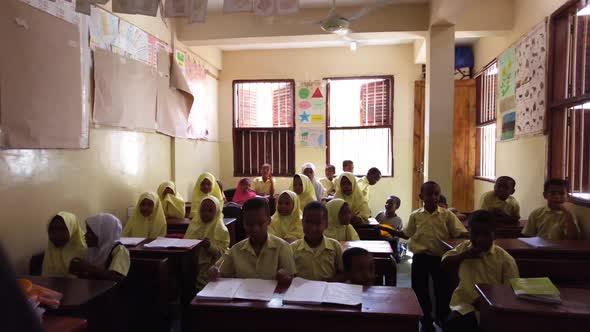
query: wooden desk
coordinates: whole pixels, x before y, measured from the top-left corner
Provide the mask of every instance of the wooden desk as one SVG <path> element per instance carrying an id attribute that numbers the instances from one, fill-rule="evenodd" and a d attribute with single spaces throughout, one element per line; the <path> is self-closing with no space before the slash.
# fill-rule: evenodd
<path id="1" fill-rule="evenodd" d="M 358 241 L 340 241 L 340 244 L 343 250 L 354 247 L 359 247 L 365 249 L 371 253 L 374 257 L 388 258 L 393 254 L 393 250 L 389 242 L 380 240 L 362 240 Z"/>
<path id="2" fill-rule="evenodd" d="M 516 238 L 521 237 L 522 231 L 527 221 L 528 220 L 524 219 L 519 221 L 519 223 L 515 224 L 509 224 L 497 223 L 496 228 L 496 238 Z M 463 223 L 465 227 L 469 230 L 469 224 L 467 219 Z"/>
<path id="3" fill-rule="evenodd" d="M 184 234 L 190 225 L 191 219 L 187 218 L 166 218 L 167 226 L 167 234 L 176 233 L 180 233 Z M 224 218 L 224 223 L 227 228 L 230 235 L 230 246 L 236 243 L 236 218 Z"/>
<path id="4" fill-rule="evenodd" d="M 250 326 L 256 326 L 257 332 L 275 332 L 279 329 L 289 331 L 323 330 L 343 332 L 365 330 L 381 330 L 385 327 L 391 327 L 398 331 L 417 331 L 419 319 L 423 316 L 415 294 L 411 289 L 405 288 L 386 287 L 376 286 L 365 288 L 362 306 L 314 305 L 283 304 L 282 299 L 284 293 L 289 287 L 279 286 L 275 291 L 273 299 L 269 302 L 235 300 L 230 302 L 203 300 L 193 299 L 190 306 L 190 318 L 189 331 L 202 331 L 204 322 L 215 322 L 216 331 L 237 331 Z"/>
<path id="5" fill-rule="evenodd" d="M 358 247 L 365 249 L 373 255 L 375 263 L 376 282 L 379 284 L 390 285 L 397 285 L 396 264 L 395 260 L 393 257 L 393 250 L 389 242 L 380 240 L 361 240 L 359 241 L 339 241 L 343 251 L 349 248 Z"/>
<path id="6" fill-rule="evenodd" d="M 72 278 L 44 277 L 38 276 L 25 276 L 24 278 L 31 280 L 35 284 L 57 291 L 63 294 L 64 296 L 61 300 L 60 309 L 71 307 L 78 307 L 86 305 L 96 298 L 106 293 L 117 285 L 114 281 L 95 280 Z"/>
<path id="7" fill-rule="evenodd" d="M 546 304 L 518 299 L 510 286 L 502 285 L 479 285 L 475 286 L 483 299 L 480 312 L 480 324 L 482 332 L 501 331 L 563 331 L 578 331 L 586 329 L 590 323 L 590 290 L 586 289 L 560 288 L 563 304 Z"/>
<path id="8" fill-rule="evenodd" d="M 87 325 L 87 321 L 83 319 L 77 318 L 68 317 L 60 316 L 44 316 L 43 319 L 42 326 L 45 332 L 80 332 L 85 330 Z"/>

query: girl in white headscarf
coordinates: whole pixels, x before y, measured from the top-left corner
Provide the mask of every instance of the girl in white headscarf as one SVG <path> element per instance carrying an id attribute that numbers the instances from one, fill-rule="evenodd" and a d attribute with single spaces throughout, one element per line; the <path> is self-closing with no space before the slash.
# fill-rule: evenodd
<path id="1" fill-rule="evenodd" d="M 120 220 L 112 214 L 103 213 L 90 217 L 86 220 L 86 230 L 85 239 L 88 247 L 82 257 L 73 261 L 75 271 L 77 275 L 92 279 L 100 279 L 118 281 L 122 281 L 129 271 L 130 261 L 129 252 L 120 242 L 122 228 Z"/>
<path id="2" fill-rule="evenodd" d="M 313 185 L 317 200 L 321 202 L 321 199 L 326 197 L 326 190 L 323 186 L 317 179 L 315 176 L 316 168 L 315 170 L 315 165 L 311 163 L 305 163 L 302 167 L 302 173 L 308 177 L 312 183 Z M 302 209 L 303 211 L 303 206 Z"/>

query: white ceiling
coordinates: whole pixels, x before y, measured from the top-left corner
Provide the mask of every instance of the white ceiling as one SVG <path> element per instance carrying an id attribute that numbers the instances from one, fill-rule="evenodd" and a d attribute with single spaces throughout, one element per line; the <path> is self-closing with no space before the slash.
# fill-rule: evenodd
<path id="1" fill-rule="evenodd" d="M 332 0 L 299 0 L 300 8 L 330 8 L 332 5 Z M 336 7 L 340 7 L 361 6 L 373 4 L 379 0 L 336 0 Z M 223 8 L 223 0 L 208 0 L 208 9 L 213 10 L 219 10 Z M 403 3 L 418 4 L 427 3 L 429 0 L 392 0 L 390 4 L 399 4 Z"/>

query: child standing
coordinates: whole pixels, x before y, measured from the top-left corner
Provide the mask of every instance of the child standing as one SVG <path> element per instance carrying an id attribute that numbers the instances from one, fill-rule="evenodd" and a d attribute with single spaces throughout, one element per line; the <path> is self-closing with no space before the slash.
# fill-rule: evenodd
<path id="1" fill-rule="evenodd" d="M 516 183 L 514 179 L 508 176 L 502 176 L 497 179 L 493 191 L 488 192 L 483 195 L 481 199 L 481 209 L 487 210 L 495 214 L 497 222 L 502 223 L 517 223 L 520 218 L 520 208 L 518 202 L 512 195 L 515 191 L 515 187 Z"/>
<path id="2" fill-rule="evenodd" d="M 268 228 L 270 221 L 270 217 L 268 201 L 263 198 L 255 198 L 247 201 L 242 208 L 243 223 L 247 238 L 237 243 L 213 266 L 209 270 L 209 280 L 213 281 L 221 277 L 250 278 L 255 278 L 271 280 L 276 279 L 280 284 L 289 283 L 296 271 L 292 251 L 288 243 L 281 239 L 268 233 Z"/>
<path id="3" fill-rule="evenodd" d="M 551 179 L 545 182 L 543 195 L 547 202 L 547 206 L 536 209 L 531 213 L 522 233 L 524 236 L 531 237 L 537 236 L 549 240 L 578 239 L 579 235 L 579 230 L 574 215 L 564 205 L 567 201 L 568 184 L 565 180 L 557 179 Z"/>
<path id="4" fill-rule="evenodd" d="M 222 205 L 216 197 L 209 195 L 202 198 L 198 213 L 192 220 L 185 234 L 184 238 L 189 239 L 197 239 L 202 240 L 199 244 L 200 249 L 198 256 L 198 274 L 195 287 L 199 290 L 203 288 L 207 282 L 207 271 L 229 248 L 230 238 L 228 230 L 223 222 Z"/>
<path id="5" fill-rule="evenodd" d="M 235 193 L 232 199 L 232 202 L 242 206 L 245 202 L 249 199 L 256 197 L 256 193 L 253 191 L 251 189 L 250 179 L 246 177 L 241 178 L 236 187 Z"/>
<path id="6" fill-rule="evenodd" d="M 379 222 L 381 227 L 384 227 L 393 230 L 402 231 L 403 225 L 401 218 L 396 214 L 396 210 L 401 206 L 401 200 L 396 196 L 389 196 L 386 201 L 385 206 L 385 210 L 378 213 L 375 218 Z M 396 261 L 399 262 L 401 258 L 400 255 L 401 249 L 399 243 L 399 237 L 391 236 L 389 232 L 385 231 L 381 231 L 382 237 L 390 243 L 394 251 Z"/>
<path id="7" fill-rule="evenodd" d="M 328 222 L 328 211 L 325 205 L 318 202 L 312 202 L 306 206 L 303 212 L 303 226 L 304 238 L 297 241 L 291 244 L 298 276 L 309 280 L 330 281 L 336 280 L 337 275 L 343 271 L 342 260 L 342 249 L 338 241 L 324 236 L 324 231 L 326 230 Z"/>
<path id="8" fill-rule="evenodd" d="M 47 248 L 45 252 L 42 267 L 42 271 L 41 275 L 47 277 L 73 277 L 70 271 L 72 260 L 77 257 L 82 257 L 86 248 L 76 216 L 68 212 L 60 212 L 48 222 L 48 235 L 49 239 Z"/>
<path id="9" fill-rule="evenodd" d="M 211 173 L 205 172 L 198 177 L 193 190 L 193 195 L 191 203 L 190 219 L 194 218 L 194 216 L 198 214 L 198 208 L 203 197 L 211 195 L 218 199 L 218 201 L 223 202 L 224 200 L 223 194 L 215 177 Z"/>
<path id="10" fill-rule="evenodd" d="M 325 177 L 324 177 L 320 179 L 320 183 L 322 184 L 326 191 L 326 195 L 329 196 L 334 195 L 335 191 L 334 181 L 335 179 L 335 174 L 336 170 L 334 165 L 326 165 L 325 170 Z"/>
<path id="11" fill-rule="evenodd" d="M 367 175 L 363 177 L 357 181 L 358 187 L 367 203 L 369 202 L 370 194 L 370 187 L 376 184 L 381 178 L 381 172 L 377 167 L 373 167 L 368 170 Z"/>
<path id="12" fill-rule="evenodd" d="M 273 214 L 270 226 L 269 227 L 269 233 L 283 239 L 288 242 L 293 242 L 303 237 L 303 229 L 301 221 L 301 213 L 298 196 L 293 191 L 285 190 L 279 195 L 277 207 L 277 211 Z"/>
<path id="13" fill-rule="evenodd" d="M 359 235 L 351 224 L 352 212 L 348 204 L 343 199 L 335 198 L 326 204 L 328 211 L 328 227 L 325 232 L 325 236 L 332 238 L 338 241 L 355 241 L 360 240 Z"/>
<path id="14" fill-rule="evenodd" d="M 311 182 L 307 176 L 303 174 L 296 174 L 293 178 L 293 180 L 289 188 L 289 189 L 297 194 L 299 198 L 300 203 L 300 207 L 303 209 L 307 204 L 313 201 L 317 201 L 317 199 L 314 188 Z"/>
<path id="15" fill-rule="evenodd" d="M 274 188 L 275 184 L 275 180 L 272 175 L 272 166 L 267 163 L 262 165 L 261 170 L 261 176 L 254 179 L 253 181 L 253 185 L 255 193 L 260 196 L 274 196 L 275 190 Z"/>
<path id="16" fill-rule="evenodd" d="M 162 207 L 166 218 L 185 218 L 185 203 L 181 196 L 176 193 L 176 188 L 174 182 L 170 181 L 166 181 L 161 184 L 158 188 L 157 192 L 162 204 Z"/>
<path id="17" fill-rule="evenodd" d="M 167 226 L 165 217 L 160 200 L 156 194 L 152 192 L 146 192 L 140 195 L 132 216 L 128 220 L 124 227 L 122 237 L 142 237 L 150 239 L 158 237 L 164 237 L 167 232 Z"/>
<path id="18" fill-rule="evenodd" d="M 402 232 L 392 231 L 392 234 L 405 239 L 410 239 L 409 250 L 414 252 L 411 269 L 411 282 L 425 317 L 421 320 L 424 331 L 434 331 L 433 320 L 431 316 L 432 307 L 429 292 L 429 278 L 432 277 L 436 302 L 436 317 L 441 323 L 446 319 L 449 309 L 449 299 L 446 290 L 448 279 L 440 268 L 441 258 L 444 252 L 440 241 L 461 236 L 467 236 L 467 231 L 463 225 L 452 212 L 438 206 L 438 201 L 440 194 L 440 187 L 436 182 L 428 181 L 421 186 L 419 197 L 423 202 L 423 207 L 415 211 L 410 215 L 408 223 L 404 228 Z"/>
<path id="19" fill-rule="evenodd" d="M 347 172 L 355 174 L 354 173 L 354 164 L 352 160 L 344 160 L 342 164 L 343 172 Z"/>
<path id="20" fill-rule="evenodd" d="M 316 197 L 318 201 L 326 197 L 326 190 L 321 183 L 317 180 L 316 176 L 315 165 L 311 163 L 305 163 L 302 167 L 302 173 L 308 177 L 311 182 L 313 186 Z"/>
<path id="21" fill-rule="evenodd" d="M 343 257 L 344 275 L 347 282 L 354 284 L 365 286 L 373 286 L 375 283 L 375 267 L 372 254 L 364 248 L 352 247 L 343 252 Z"/>
<path id="22" fill-rule="evenodd" d="M 445 331 L 478 331 L 479 327 L 477 322 L 476 313 L 479 296 L 474 284 L 481 283 L 495 285 L 509 285 L 510 279 L 519 277 L 518 268 L 513 258 L 503 249 L 494 244 L 495 234 L 495 216 L 490 212 L 481 209 L 469 217 L 470 235 L 470 240 L 461 243 L 456 248 L 445 253 L 441 262 L 442 269 L 447 270 L 459 279 L 458 287 L 454 291 L 450 303 L 451 312 L 445 327 Z"/>
<path id="23" fill-rule="evenodd" d="M 362 224 L 368 224 L 368 219 L 371 215 L 371 211 L 368 205 L 357 185 L 357 181 L 352 173 L 345 172 L 340 175 L 336 181 L 336 193 L 333 198 L 340 198 L 346 201 L 352 211 L 353 215 L 351 222 L 353 225 Z"/>

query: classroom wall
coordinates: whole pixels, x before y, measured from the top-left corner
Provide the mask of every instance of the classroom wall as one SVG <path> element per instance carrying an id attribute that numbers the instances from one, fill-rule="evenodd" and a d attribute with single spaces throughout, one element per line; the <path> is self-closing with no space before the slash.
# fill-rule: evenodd
<path id="1" fill-rule="evenodd" d="M 498 142 L 496 146 L 496 176 L 509 175 L 515 178 L 517 184 L 515 196 L 520 203 L 522 216 L 526 219 L 532 210 L 545 204 L 542 194 L 545 177 L 547 170 L 547 136 L 536 136 L 507 142 Z M 504 35 L 482 38 L 474 45 L 475 65 L 475 71 L 479 70 L 535 26 L 566 2 L 566 0 L 516 0 L 514 6 L 514 21 L 513 28 Z M 576 207 L 575 210 L 585 238 L 590 238 L 590 208 Z M 484 191 L 492 190 L 493 184 L 484 181 L 476 180 L 475 187 L 476 209 L 479 205 L 479 198 Z"/>
<path id="2" fill-rule="evenodd" d="M 134 205 L 139 193 L 146 191 L 155 191 L 162 181 L 172 179 L 177 180 L 179 193 L 190 200 L 193 184 L 201 171 L 219 172 L 217 105 L 217 81 L 208 75 L 206 85 L 210 99 L 203 109 L 210 131 L 210 141 L 178 139 L 155 133 L 135 132 L 109 128 L 95 128 L 91 125 L 89 136 L 91 148 L 83 150 L 0 150 L 0 199 L 0 210 L 3 216 L 0 222 L 0 241 L 5 248 L 19 273 L 26 273 L 30 256 L 42 251 L 47 244 L 46 224 L 55 213 L 61 210 L 74 212 L 82 222 L 90 215 L 102 212 L 113 213 L 125 223 L 127 206 Z M 169 29 L 159 17 L 148 17 L 140 15 L 119 15 L 126 20 L 155 36 L 169 43 L 173 37 Z M 221 63 L 221 54 L 213 50 L 206 51 L 208 64 Z M 218 76 L 217 68 L 209 66 L 208 70 Z M 110 11 L 110 3 L 105 8 Z M 179 47 L 184 46 L 176 42 Z"/>
<path id="3" fill-rule="evenodd" d="M 394 75 L 394 178 L 384 178 L 372 188 L 370 206 L 374 214 L 383 208 L 385 196 L 393 194 L 398 195 L 403 202 L 399 213 L 405 221 L 411 211 L 412 158 L 413 108 L 414 81 L 420 78 L 421 66 L 414 64 L 412 44 L 408 45 L 361 47 L 355 52 L 342 48 L 270 50 L 229 52 L 223 52 L 223 70 L 220 76 L 219 86 L 220 156 L 221 178 L 226 188 L 233 187 L 238 179 L 233 177 L 232 112 L 232 81 L 239 79 L 293 79 L 297 81 L 316 80 L 326 77 L 371 75 Z M 326 161 L 324 149 L 316 149 L 296 147 L 296 164 L 297 170 L 305 161 L 314 163 L 322 176 Z M 277 182 L 277 191 L 287 189 L 290 178 L 280 178 Z M 340 173 L 342 165 L 336 165 Z"/>

